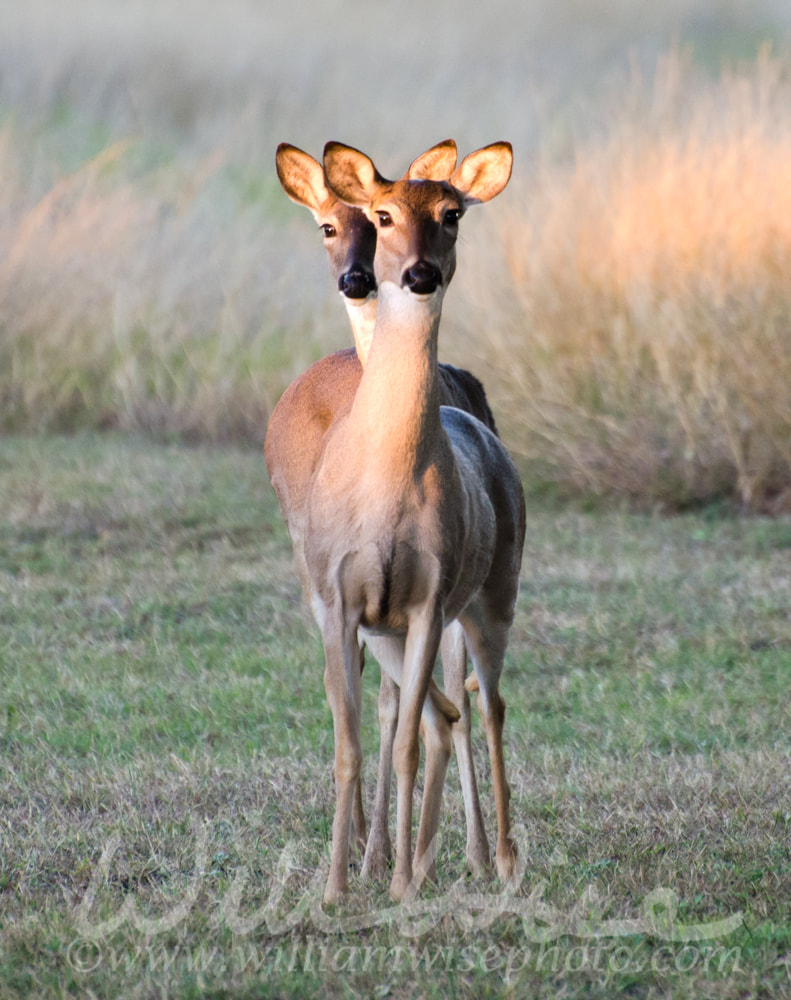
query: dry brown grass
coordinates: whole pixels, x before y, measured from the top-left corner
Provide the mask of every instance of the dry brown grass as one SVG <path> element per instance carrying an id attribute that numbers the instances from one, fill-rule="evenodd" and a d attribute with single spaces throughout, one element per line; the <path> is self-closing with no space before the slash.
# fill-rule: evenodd
<path id="1" fill-rule="evenodd" d="M 621 492 L 645 502 L 677 506 L 720 496 L 734 496 L 747 507 L 773 503 L 788 505 L 791 476 L 791 297 L 787 278 L 791 259 L 791 82 L 787 66 L 764 52 L 756 64 L 708 83 L 678 53 L 666 58 L 651 86 L 635 79 L 619 111 L 614 106 L 600 133 L 577 143 L 566 163 L 545 159 L 522 181 L 521 206 L 504 219 L 494 235 L 504 252 L 488 264 L 480 252 L 463 280 L 467 331 L 488 330 L 490 379 L 498 388 L 512 443 L 526 456 L 544 459 L 560 479 L 599 493 Z"/>
<path id="2" fill-rule="evenodd" d="M 216 152 L 179 170 L 150 171 L 140 180 L 127 142 L 113 143 L 72 172 L 63 173 L 37 198 L 14 146 L 12 130 L 7 130 L 0 145 L 0 172 L 4 179 L 0 202 L 0 242 L 9 249 L 0 266 L 0 368 L 0 427 L 9 430 L 69 430 L 81 426 L 116 427 L 171 433 L 214 440 L 233 438 L 263 441 L 268 413 L 286 384 L 327 345 L 320 281 L 303 290 L 269 229 L 261 231 L 252 212 L 228 226 L 207 189 L 223 164 Z"/>
<path id="3" fill-rule="evenodd" d="M 243 0 L 218 10 L 142 0 L 120 6 L 82 0 L 64 9 L 51 0 L 0 10 L 0 429 L 33 431 L 113 426 L 204 439 L 262 441 L 267 416 L 285 386 L 315 358 L 349 341 L 311 220 L 288 202 L 274 178 L 272 150 L 284 138 L 317 153 L 330 136 L 365 147 L 384 170 L 396 176 L 419 150 L 451 134 L 463 151 L 501 137 L 513 140 L 517 154 L 514 181 L 502 200 L 464 221 L 458 276 L 447 299 L 442 351 L 483 376 L 508 442 L 527 459 L 540 459 L 539 474 L 588 492 L 625 494 L 643 504 L 675 508 L 714 498 L 735 499 L 748 508 L 783 508 L 791 504 L 791 432 L 788 265 L 791 254 L 791 92 L 788 57 L 754 56 L 756 40 L 790 19 L 772 0 L 739 12 L 722 0 L 678 1 L 648 12 L 626 2 L 607 6 L 545 0 L 515 14 L 505 4 L 486 17 L 460 17 L 449 1 L 435 5 L 419 46 L 409 16 L 394 25 L 377 8 L 361 23 L 353 0 L 315 8 L 308 33 L 298 9 L 272 12 Z M 720 50 L 744 55 L 743 68 L 708 76 L 690 59 L 671 54 L 654 70 L 656 49 L 676 26 L 699 41 L 713 66 Z M 622 77 L 630 45 L 641 69 Z M 575 94 L 584 88 L 592 95 L 581 109 Z M 387 38 L 386 57 L 369 37 Z"/>

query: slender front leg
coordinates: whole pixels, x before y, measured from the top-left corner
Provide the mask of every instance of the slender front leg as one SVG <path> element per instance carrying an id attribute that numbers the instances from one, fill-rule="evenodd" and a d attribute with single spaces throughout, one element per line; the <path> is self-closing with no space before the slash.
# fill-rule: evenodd
<path id="1" fill-rule="evenodd" d="M 378 704 L 380 735 L 380 751 L 376 790 L 369 835 L 361 874 L 365 877 L 382 878 L 393 855 L 388 823 L 393 747 L 398 719 L 399 693 L 397 685 L 386 674 L 382 672 Z"/>
<path id="2" fill-rule="evenodd" d="M 407 636 L 399 706 L 399 717 L 394 746 L 393 757 L 397 780 L 397 820 L 396 863 L 390 889 L 391 898 L 396 901 L 401 900 L 412 879 L 412 810 L 414 786 L 419 760 L 419 743 L 418 739 L 421 716 L 442 631 L 442 618 L 440 609 L 432 602 L 427 602 L 410 619 Z"/>
<path id="3" fill-rule="evenodd" d="M 481 627 L 467 619 L 463 623 L 468 646 L 474 661 L 479 687 L 480 707 L 487 739 L 498 824 L 496 859 L 497 873 L 501 880 L 510 881 L 516 868 L 517 850 L 516 845 L 510 835 L 510 791 L 506 776 L 503 746 L 503 730 L 505 714 L 505 703 L 499 692 L 499 680 L 502 670 L 507 639 L 507 627 L 491 622 Z"/>
<path id="4" fill-rule="evenodd" d="M 336 805 L 332 834 L 330 870 L 324 896 L 325 903 L 336 903 L 348 889 L 349 840 L 355 795 L 360 780 L 362 757 L 360 734 L 360 713 L 361 691 L 359 661 L 359 650 L 356 637 L 356 621 L 352 627 L 337 614 L 337 621 L 331 621 L 332 613 L 328 611 L 322 631 L 325 649 L 325 689 L 333 716 L 335 753 Z"/>
<path id="5" fill-rule="evenodd" d="M 403 638 L 375 636 L 368 639 L 369 648 L 383 667 L 379 698 L 380 751 L 376 792 L 362 872 L 362 876 L 376 878 L 384 876 L 392 855 L 388 823 L 393 747 L 399 711 L 399 690 L 391 676 L 401 677 L 406 643 Z M 458 711 L 430 680 L 421 720 L 421 733 L 426 744 L 426 776 L 418 844 L 413 865 L 425 854 L 435 836 L 450 747 L 450 724 L 459 718 Z M 435 866 L 428 866 L 423 874 L 435 879 Z"/>
<path id="6" fill-rule="evenodd" d="M 401 678 L 405 647 L 404 637 L 368 636 L 367 644 L 382 669 L 378 705 L 380 740 L 377 783 L 369 833 L 361 875 L 370 878 L 383 878 L 392 857 L 392 848 L 389 830 L 389 811 L 392 771 L 393 749 L 399 710 L 399 689 L 394 677 Z"/>
<path id="7" fill-rule="evenodd" d="M 353 807 L 349 846 L 351 854 L 356 850 L 363 854 L 366 849 L 367 840 L 366 833 L 366 823 L 363 802 L 362 782 L 361 775 L 356 784 Z M 362 675 L 365 665 L 365 643 L 359 640 L 359 654 L 360 674 Z"/>
<path id="8" fill-rule="evenodd" d="M 420 729 L 425 744 L 426 754 L 424 789 L 417 843 L 413 864 L 413 874 L 418 874 L 420 883 L 426 878 L 436 882 L 436 839 L 439 823 L 442 796 L 451 750 L 451 723 L 434 695 L 436 688 L 430 684 L 423 708 Z"/>
<path id="9" fill-rule="evenodd" d="M 443 632 L 440 648 L 443 667 L 445 692 L 460 711 L 461 717 L 452 727 L 452 733 L 464 803 L 467 836 L 466 843 L 466 861 L 468 869 L 478 878 L 490 868 L 491 862 L 488 840 L 486 834 L 477 786 L 471 743 L 471 720 L 470 699 L 465 687 L 467 668 L 467 653 L 463 629 L 458 621 L 453 621 Z"/>

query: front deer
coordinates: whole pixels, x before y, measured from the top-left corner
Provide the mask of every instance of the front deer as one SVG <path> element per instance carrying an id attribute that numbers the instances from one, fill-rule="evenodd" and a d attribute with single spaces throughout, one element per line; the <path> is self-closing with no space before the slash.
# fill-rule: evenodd
<path id="1" fill-rule="evenodd" d="M 266 463 L 293 541 L 295 555 L 306 594 L 311 593 L 302 547 L 307 492 L 330 425 L 350 407 L 366 362 L 376 316 L 376 283 L 373 271 L 377 229 L 361 209 L 346 205 L 327 189 L 321 164 L 305 152 L 288 143 L 279 144 L 276 159 L 278 178 L 290 198 L 310 211 L 323 234 L 331 274 L 342 297 L 352 328 L 356 350 L 344 350 L 318 361 L 290 385 L 270 417 L 265 446 Z M 472 757 L 469 699 L 464 687 L 467 658 L 459 624 L 454 622 L 443 634 L 441 646 L 445 688 L 462 715 L 450 731 L 455 743 L 467 822 L 467 867 L 480 876 L 489 865 L 489 850 L 484 829 Z M 370 834 L 366 841 L 361 789 L 355 798 L 351 844 L 365 849 L 363 875 L 383 876 L 391 854 L 388 822 L 392 748 L 397 722 L 399 691 L 386 672 L 382 670 L 379 702 L 380 758 Z M 440 364 L 440 403 L 466 409 L 496 433 L 496 426 L 481 383 L 469 372 Z M 449 179 L 456 166 L 456 144 L 450 139 L 432 147 L 412 162 L 404 179 Z M 403 638 L 378 636 L 368 639 L 376 658 L 402 658 Z M 432 686 L 428 692 L 434 708 L 429 723 L 443 710 L 439 691 Z M 442 744 L 442 734 L 428 733 L 430 746 Z"/>
<path id="2" fill-rule="evenodd" d="M 327 186 L 344 202 L 362 208 L 377 227 L 375 270 L 379 291 L 377 315 L 368 359 L 350 410 L 332 425 L 308 492 L 304 548 L 316 616 L 325 646 L 325 687 L 334 718 L 336 794 L 331 863 L 324 901 L 336 901 L 348 887 L 348 844 L 354 794 L 361 770 L 359 633 L 405 636 L 403 664 L 385 664 L 400 687 L 399 715 L 393 754 L 398 786 L 396 860 L 390 895 L 400 900 L 412 880 L 412 798 L 419 757 L 418 730 L 443 627 L 458 618 L 475 666 L 492 768 L 498 820 L 497 869 L 502 879 L 512 875 L 516 850 L 509 834 L 508 793 L 502 747 L 504 705 L 498 691 L 508 632 L 513 618 L 524 534 L 524 498 L 518 475 L 500 440 L 473 416 L 440 405 L 437 342 L 442 297 L 454 270 L 458 222 L 467 207 L 496 197 L 510 178 L 511 146 L 501 142 L 469 155 L 446 182 L 404 179 L 391 183 L 382 178 L 365 154 L 332 142 L 324 149 Z M 429 850 L 444 773 L 427 780 L 426 798 L 434 798 L 433 808 L 424 807 L 415 863 Z"/>

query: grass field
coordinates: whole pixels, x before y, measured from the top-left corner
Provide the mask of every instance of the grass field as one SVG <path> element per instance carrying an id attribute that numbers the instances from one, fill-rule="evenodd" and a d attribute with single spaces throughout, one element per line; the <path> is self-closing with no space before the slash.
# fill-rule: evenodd
<path id="1" fill-rule="evenodd" d="M 679 510 L 722 499 L 762 513 L 791 507 L 791 407 L 789 403 L 791 215 L 787 165 L 791 154 L 791 15 L 783 0 L 676 0 L 663 4 L 535 0 L 530 4 L 405 3 L 393 12 L 346 0 L 290 8 L 270 0 L 231 0 L 220 7 L 197 0 L 75 0 L 66 8 L 52 0 L 0 7 L 0 431 L 20 433 L 109 428 L 175 435 L 190 441 L 262 441 L 269 413 L 285 387 L 312 360 L 349 342 L 346 322 L 327 274 L 315 225 L 278 187 L 273 161 L 276 144 L 286 139 L 317 155 L 330 137 L 361 147 L 387 175 L 398 176 L 419 152 L 451 135 L 464 153 L 502 137 L 515 145 L 514 178 L 501 199 L 463 221 L 457 278 L 445 303 L 442 357 L 483 374 L 509 445 L 536 476 L 578 493 L 626 497 L 643 509 Z"/>
<path id="2" fill-rule="evenodd" d="M 791 659 L 791 186 L 791 16 L 786 0 L 633 2 L 404 0 L 397 8 L 348 0 L 290 6 L 271 0 L 73 0 L 0 4 L 0 1000 L 41 998 L 522 998 L 783 999 L 791 995 L 791 731 L 787 693 Z M 353 883 L 349 901 L 333 913 L 319 907 L 333 812 L 331 717 L 324 698 L 322 644 L 299 592 L 289 542 L 260 453 L 268 416 L 284 387 L 314 359 L 350 341 L 313 224 L 279 189 L 272 159 L 283 139 L 317 154 L 330 137 L 360 146 L 393 176 L 421 151 L 451 135 L 463 153 L 500 138 L 514 142 L 516 171 L 505 194 L 463 220 L 458 271 L 444 307 L 441 356 L 483 376 L 502 434 L 520 462 L 530 503 L 522 586 L 502 687 L 508 706 L 505 749 L 523 870 L 518 888 L 466 877 L 464 816 L 455 765 L 451 762 L 438 849 L 439 885 L 424 887 L 414 907 L 391 908 L 387 883 Z M 370 800 L 375 779 L 377 665 L 364 676 L 365 788 Z M 490 840 L 495 817 L 479 720 L 474 744 Z"/>
<path id="3" fill-rule="evenodd" d="M 502 687 L 507 702 L 506 753 L 524 867 L 521 885 L 512 898 L 497 883 L 465 879 L 463 808 L 453 762 L 444 799 L 436 888 L 426 887 L 408 921 L 389 905 L 386 882 L 363 885 L 354 877 L 349 903 L 331 915 L 317 908 L 333 808 L 331 719 L 323 694 L 321 646 L 292 571 L 290 547 L 259 453 L 155 445 L 139 437 L 4 438 L 0 453 L 0 997 L 461 997 L 785 998 L 791 988 L 791 749 L 787 692 L 791 650 L 791 523 L 784 519 L 736 518 L 713 511 L 667 519 L 618 510 L 531 505 L 521 595 Z M 371 795 L 375 775 L 377 666 L 371 663 L 364 680 L 365 786 Z M 490 838 L 495 830 L 485 750 L 476 718 L 475 745 Z"/>

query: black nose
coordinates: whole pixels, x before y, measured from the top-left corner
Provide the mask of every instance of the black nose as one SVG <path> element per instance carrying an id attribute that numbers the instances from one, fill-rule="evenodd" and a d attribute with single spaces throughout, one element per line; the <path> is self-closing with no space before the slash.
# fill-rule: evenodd
<path id="1" fill-rule="evenodd" d="M 442 275 L 438 267 L 425 261 L 419 261 L 404 272 L 401 284 L 415 294 L 426 295 L 433 293 L 442 283 Z"/>
<path id="2" fill-rule="evenodd" d="M 371 292 L 376 290 L 376 282 L 373 274 L 360 268 L 353 268 L 340 276 L 338 283 L 339 292 L 351 299 L 365 299 Z"/>

